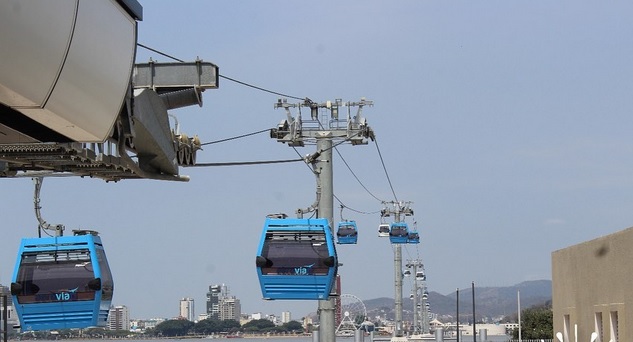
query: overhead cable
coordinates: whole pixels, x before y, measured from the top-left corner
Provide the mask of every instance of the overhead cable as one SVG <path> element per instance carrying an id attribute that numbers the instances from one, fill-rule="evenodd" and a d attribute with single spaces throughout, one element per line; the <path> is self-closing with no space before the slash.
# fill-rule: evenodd
<path id="1" fill-rule="evenodd" d="M 386 168 L 385 163 L 383 158 L 376 138 L 374 140 L 382 165 L 391 190 L 393 195 L 396 202 L 398 202 L 398 198 L 397 197 L 390 178 Z"/>
<path id="2" fill-rule="evenodd" d="M 362 211 L 351 208 L 346 205 L 335 195 L 334 196 L 334 197 L 339 203 L 344 208 L 349 210 L 360 214 L 371 215 L 375 214 L 380 213 L 380 209 L 379 211 L 369 212 Z"/>
<path id="3" fill-rule="evenodd" d="M 284 163 L 304 161 L 304 157 L 300 159 L 287 160 L 265 161 L 241 162 L 211 163 L 196 163 L 185 167 L 199 167 L 222 166 L 252 165 L 265 164 Z M 280 96 L 293 99 L 309 101 L 308 97 L 299 97 L 277 92 L 257 86 L 223 75 L 219 74 L 219 77 L 248 87 Z M 365 191 L 378 201 L 384 202 L 373 194 L 360 180 L 343 157 L 336 147 L 352 138 L 350 137 L 332 146 L 327 149 L 335 149 L 349 170 Z M 141 43 L 137 43 L 138 46 L 163 56 L 179 62 L 184 63 L 185 61 L 145 45 Z M 397 198 L 378 145 L 377 141 L 374 139 L 378 153 L 390 187 L 396 202 Z M 201 144 L 201 146 L 213 144 L 241 138 L 269 131 L 269 129 L 263 130 L 239 136 Z M 349 209 L 359 213 L 365 213 L 360 211 Z M 300 153 L 295 149 L 298 155 Z M 337 198 L 341 204 L 343 203 Z M 361 133 L 357 133 L 355 136 Z"/>
<path id="4" fill-rule="evenodd" d="M 372 192 L 368 190 L 368 189 L 360 180 L 354 172 L 346 161 L 345 159 L 337 148 L 338 144 L 334 146 L 333 147 L 343 162 L 354 177 L 364 190 L 375 199 L 382 203 L 384 201 L 375 196 Z M 324 127 L 320 120 L 317 119 L 318 123 L 321 128 L 325 128 Z M 360 131 L 353 136 L 348 139 L 350 139 L 361 133 Z"/>
<path id="5" fill-rule="evenodd" d="M 219 77 L 242 85 L 266 92 L 276 95 L 299 100 L 306 100 L 307 98 L 298 97 L 285 94 L 267 89 L 237 80 L 233 78 L 219 74 Z M 163 56 L 174 60 L 179 62 L 184 63 L 185 61 L 155 49 L 149 47 L 141 43 L 137 43 L 138 46 L 159 54 Z"/>
<path id="6" fill-rule="evenodd" d="M 335 150 L 339 156 L 350 172 L 357 181 L 365 191 L 375 199 L 382 203 L 384 201 L 375 196 L 361 181 L 354 172 L 338 150 L 339 149 L 335 149 Z"/>
<path id="7" fill-rule="evenodd" d="M 185 63 L 185 61 L 172 56 L 160 51 L 149 47 L 143 44 L 139 43 L 136 44 L 141 47 L 151 51 L 159 54 L 166 57 L 182 63 Z"/>
<path id="8" fill-rule="evenodd" d="M 229 138 L 208 142 L 200 144 L 200 146 L 202 146 L 214 144 L 228 141 L 246 137 L 270 131 L 270 128 L 262 130 L 259 131 L 241 135 Z"/>
<path id="9" fill-rule="evenodd" d="M 334 194 L 333 195 L 333 196 L 340 204 L 341 205 L 350 210 L 360 214 L 373 214 L 380 213 L 380 211 L 372 212 L 367 212 L 354 209 L 347 206 Z M 297 154 L 297 155 L 301 156 L 300 152 L 298 151 L 296 147 L 292 146 L 291 146 L 293 149 Z M 306 162 L 306 166 L 310 169 L 310 171 L 314 173 L 315 172 Z M 303 160 L 307 160 L 307 157 L 306 159 Z"/>
<path id="10" fill-rule="evenodd" d="M 210 163 L 197 163 L 193 165 L 181 165 L 184 167 L 206 167 L 229 166 L 253 165 L 272 164 L 287 163 L 305 161 L 302 157 L 301 159 L 274 160 L 266 161 L 259 161 L 237 162 L 232 162 Z"/>
<path id="11" fill-rule="evenodd" d="M 281 96 L 288 98 L 290 98 L 300 100 L 305 100 L 308 98 L 302 98 L 285 94 L 273 91 L 260 87 L 243 82 L 223 75 L 219 75 L 219 77 L 239 84 L 256 89 L 262 91 Z"/>

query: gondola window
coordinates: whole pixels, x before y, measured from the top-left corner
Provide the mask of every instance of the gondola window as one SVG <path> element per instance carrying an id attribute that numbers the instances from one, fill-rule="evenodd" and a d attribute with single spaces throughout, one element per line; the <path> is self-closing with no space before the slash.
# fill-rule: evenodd
<path id="1" fill-rule="evenodd" d="M 22 288 L 17 297 L 19 304 L 32 303 L 87 300 L 95 300 L 95 290 L 89 287 L 89 283 L 95 278 L 89 250 L 81 251 L 57 251 L 46 253 L 27 253 L 22 256 L 20 267 L 20 272 L 17 279 Z"/>

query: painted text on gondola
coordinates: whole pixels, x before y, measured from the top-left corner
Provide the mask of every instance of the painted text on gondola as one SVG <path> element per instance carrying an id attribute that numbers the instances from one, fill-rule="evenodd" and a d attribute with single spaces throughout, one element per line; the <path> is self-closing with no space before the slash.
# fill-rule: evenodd
<path id="1" fill-rule="evenodd" d="M 67 301 L 71 299 L 71 294 L 67 292 L 61 292 L 63 293 L 59 293 L 55 294 L 57 300 L 60 301 Z"/>

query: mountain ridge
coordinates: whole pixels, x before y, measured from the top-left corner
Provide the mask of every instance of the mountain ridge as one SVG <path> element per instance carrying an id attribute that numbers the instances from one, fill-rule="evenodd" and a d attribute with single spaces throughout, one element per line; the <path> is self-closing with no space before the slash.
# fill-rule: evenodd
<path id="1" fill-rule="evenodd" d="M 475 287 L 475 313 L 478 321 L 498 322 L 507 316 L 517 316 L 518 300 L 520 294 L 521 310 L 534 306 L 550 303 L 552 297 L 551 280 L 535 280 L 533 281 L 525 281 L 512 286 L 496 287 Z M 437 314 L 439 319 L 443 321 L 455 319 L 457 308 L 456 302 L 457 291 L 444 295 L 434 291 L 429 291 L 428 298 L 431 312 Z M 379 316 L 394 320 L 395 314 L 394 310 L 395 302 L 393 298 L 381 297 L 363 301 L 366 307 L 369 319 Z M 459 289 L 459 302 L 460 320 L 472 321 L 472 288 Z M 403 319 L 410 320 L 413 316 L 413 301 L 406 297 L 403 301 Z"/>

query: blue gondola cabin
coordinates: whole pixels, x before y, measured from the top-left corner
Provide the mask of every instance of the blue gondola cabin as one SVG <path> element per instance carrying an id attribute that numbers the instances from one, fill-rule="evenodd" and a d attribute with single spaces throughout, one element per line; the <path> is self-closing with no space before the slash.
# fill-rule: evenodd
<path id="1" fill-rule="evenodd" d="M 94 231 L 74 231 L 79 235 L 68 236 L 22 239 L 11 285 L 12 299 L 23 331 L 99 327 L 105 327 L 113 293 L 114 284 L 100 237 Z"/>
<path id="2" fill-rule="evenodd" d="M 408 225 L 404 222 L 395 222 L 390 224 L 390 229 L 389 236 L 391 244 L 405 244 L 408 242 L 409 232 Z"/>
<path id="3" fill-rule="evenodd" d="M 357 226 L 355 221 L 343 221 L 338 223 L 337 236 L 337 244 L 356 244 L 358 237 L 358 231 Z"/>
<path id="4" fill-rule="evenodd" d="M 412 231 L 414 232 L 410 232 L 408 236 L 407 243 L 412 244 L 418 244 L 420 243 L 420 239 L 419 234 L 417 231 Z"/>
<path id="5" fill-rule="evenodd" d="M 256 267 L 262 293 L 264 299 L 309 300 L 323 300 L 328 299 L 336 276 L 338 264 L 332 233 L 327 219 L 288 219 L 266 218 L 256 258 Z"/>

